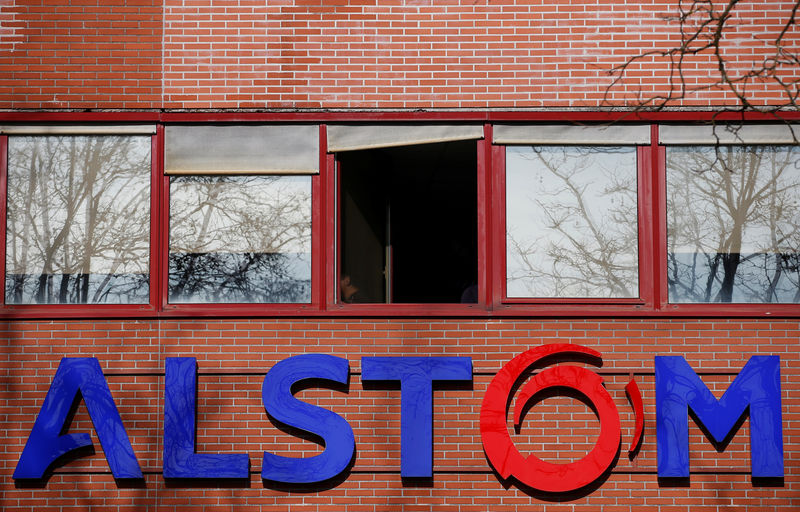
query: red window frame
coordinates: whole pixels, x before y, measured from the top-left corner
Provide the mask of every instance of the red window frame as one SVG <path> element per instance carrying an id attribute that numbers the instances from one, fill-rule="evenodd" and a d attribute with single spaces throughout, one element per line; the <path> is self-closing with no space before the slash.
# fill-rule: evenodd
<path id="1" fill-rule="evenodd" d="M 494 172 L 497 185 L 493 199 L 494 211 L 501 213 L 496 217 L 494 233 L 501 239 L 495 241 L 496 259 L 500 263 L 495 265 L 495 286 L 501 290 L 496 307 L 519 305 L 534 305 L 538 306 L 561 305 L 568 307 L 611 305 L 638 306 L 651 309 L 653 304 L 652 283 L 653 268 L 651 255 L 652 249 L 652 209 L 648 207 L 648 200 L 652 195 L 652 145 L 636 145 L 637 173 L 637 209 L 638 281 L 639 295 L 634 298 L 582 298 L 578 297 L 558 298 L 539 297 L 525 298 L 507 297 L 507 260 L 506 213 L 507 206 L 506 199 L 506 150 L 509 145 L 493 145 Z"/>
<path id="2" fill-rule="evenodd" d="M 2 250 L 0 248 L 2 272 L 0 280 L 2 296 L 2 309 L 0 309 L 0 318 L 6 319 L 21 318 L 66 318 L 107 317 L 132 318 L 152 316 L 157 313 L 157 286 L 158 266 L 157 261 L 158 241 L 158 223 L 160 216 L 159 197 L 156 177 L 160 159 L 161 146 L 157 141 L 158 135 L 150 135 L 151 145 L 150 235 L 149 270 L 149 303 L 138 304 L 5 304 L 5 292 L 6 232 L 8 156 L 8 135 L 0 137 L 0 199 L 2 205 L 0 212 Z M 80 121 L 72 120 L 74 125 Z"/>
<path id="3" fill-rule="evenodd" d="M 323 286 L 321 262 L 323 258 L 319 257 L 322 245 L 321 206 L 324 202 L 322 187 L 324 170 L 321 164 L 320 173 L 311 175 L 311 302 L 304 303 L 168 303 L 169 242 L 169 192 L 170 176 L 165 174 L 163 169 L 164 125 L 160 124 L 158 128 L 159 146 L 161 150 L 159 157 L 159 195 L 161 199 L 161 212 L 158 233 L 159 244 L 158 255 L 159 263 L 158 270 L 159 274 L 158 287 L 159 316 L 172 317 L 181 317 L 185 316 L 198 317 L 236 316 L 245 317 L 272 316 L 303 316 L 320 312 L 323 294 Z M 325 162 L 327 150 L 324 125 L 320 125 L 320 162 Z"/>
<path id="4" fill-rule="evenodd" d="M 393 113 L 371 112 L 333 113 L 126 113 L 12 112 L 0 113 L 0 122 L 32 124 L 157 123 L 157 133 L 152 138 L 150 286 L 150 303 L 138 305 L 99 304 L 56 304 L 4 305 L 8 135 L 0 135 L 0 260 L 3 266 L 0 281 L 3 297 L 0 319 L 227 317 L 503 317 L 750 317 L 799 318 L 799 304 L 669 304 L 667 295 L 666 236 L 666 148 L 658 144 L 658 125 L 666 123 L 686 124 L 730 121 L 777 122 L 773 115 L 708 112 L 667 112 L 624 114 L 597 112 L 549 112 L 463 112 Z M 314 123 L 320 125 L 320 173 L 312 176 L 312 298 L 309 304 L 167 304 L 169 178 L 163 174 L 164 126 L 171 123 L 250 123 Z M 404 122 L 484 122 L 484 139 L 478 142 L 478 304 L 338 304 L 337 239 L 337 172 L 335 155 L 327 153 L 326 122 Z M 639 211 L 639 299 L 534 299 L 510 300 L 505 297 L 505 218 L 503 146 L 492 144 L 492 123 L 493 122 L 594 123 L 625 122 L 651 124 L 651 144 L 638 147 Z M 800 122 L 800 113 L 782 113 L 784 120 Z"/>
<path id="5" fill-rule="evenodd" d="M 658 181 L 657 188 L 658 192 L 656 213 L 661 217 L 658 221 L 657 249 L 653 252 L 658 258 L 658 291 L 658 305 L 660 313 L 670 316 L 734 317 L 748 316 L 765 317 L 800 317 L 800 303 L 669 303 L 667 280 L 668 278 L 667 257 L 668 246 L 667 239 L 667 217 L 666 213 L 667 197 L 666 164 L 666 146 L 657 144 L 657 136 L 653 145 L 657 147 L 656 159 L 659 171 L 655 176 Z"/>
<path id="6" fill-rule="evenodd" d="M 332 314 L 341 314 L 352 316 L 462 316 L 484 315 L 487 309 L 486 283 L 488 270 L 485 256 L 489 238 L 487 219 L 487 200 L 491 167 L 487 162 L 491 137 L 491 126 L 487 124 L 484 127 L 484 138 L 477 140 L 477 225 L 479 302 L 475 304 L 452 303 L 448 304 L 412 303 L 372 304 L 356 304 L 342 303 L 338 296 L 340 265 L 338 248 L 341 247 L 341 209 L 337 199 L 341 197 L 340 182 L 340 166 L 335 154 L 331 154 L 326 161 L 327 172 L 329 177 L 327 183 L 328 199 L 326 213 L 326 239 L 336 243 L 329 243 L 326 255 L 326 268 L 327 284 L 332 288 L 326 299 L 326 311 Z"/>

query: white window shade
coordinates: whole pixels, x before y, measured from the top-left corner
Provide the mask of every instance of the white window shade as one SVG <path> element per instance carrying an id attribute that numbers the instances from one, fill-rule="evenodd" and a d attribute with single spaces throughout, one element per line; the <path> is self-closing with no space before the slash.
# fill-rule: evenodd
<path id="1" fill-rule="evenodd" d="M 0 134 L 7 135 L 152 135 L 156 133 L 156 126 L 153 124 L 130 124 L 122 125 L 93 124 L 89 125 L 0 125 Z"/>
<path id="2" fill-rule="evenodd" d="M 372 124 L 370 125 L 328 125 L 327 130 L 329 152 L 339 152 L 423 144 L 464 140 L 483 139 L 483 126 L 465 124 L 455 125 L 433 124 Z"/>
<path id="3" fill-rule="evenodd" d="M 633 145 L 650 144 L 650 125 L 625 125 L 621 124 L 603 125 L 532 125 L 498 124 L 493 126 L 493 143 L 497 144 L 556 145 Z"/>
<path id="4" fill-rule="evenodd" d="M 795 144 L 800 138 L 800 125 L 778 124 L 760 124 L 726 125 L 720 124 L 716 125 L 663 125 L 659 127 L 659 142 L 664 145 L 709 144 Z"/>
<path id="5" fill-rule="evenodd" d="M 224 126 L 208 125 L 173 125 L 165 127 L 165 174 L 315 174 L 319 172 L 319 125 L 287 125 L 228 125 Z"/>

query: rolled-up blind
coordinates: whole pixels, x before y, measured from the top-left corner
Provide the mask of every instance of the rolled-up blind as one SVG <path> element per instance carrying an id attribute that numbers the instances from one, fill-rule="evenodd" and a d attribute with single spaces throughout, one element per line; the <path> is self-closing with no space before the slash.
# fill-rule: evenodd
<path id="1" fill-rule="evenodd" d="M 276 125 L 170 125 L 165 128 L 165 174 L 315 174 L 319 172 L 319 125 Z"/>
<path id="2" fill-rule="evenodd" d="M 462 140 L 483 139 L 483 125 L 471 124 L 351 124 L 348 125 L 331 125 L 327 126 L 328 146 L 328 152 L 338 152 L 422 144 Z"/>
<path id="3" fill-rule="evenodd" d="M 0 125 L 0 134 L 7 135 L 152 135 L 156 133 L 156 126 L 153 124 L 129 124 L 121 125 L 99 124 L 91 124 L 89 125 Z"/>
<path id="4" fill-rule="evenodd" d="M 626 125 L 622 124 L 600 125 L 553 125 L 495 124 L 493 128 L 493 142 L 497 144 L 553 144 L 563 145 L 572 144 L 595 145 L 619 145 L 650 144 L 650 125 Z"/>
<path id="5" fill-rule="evenodd" d="M 778 124 L 711 125 L 663 125 L 659 127 L 659 143 L 666 145 L 705 144 L 793 144 L 800 140 L 800 125 Z"/>

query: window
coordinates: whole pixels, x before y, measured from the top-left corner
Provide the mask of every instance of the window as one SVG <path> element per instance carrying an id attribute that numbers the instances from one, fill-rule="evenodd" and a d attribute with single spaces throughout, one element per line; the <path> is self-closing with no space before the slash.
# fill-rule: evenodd
<path id="1" fill-rule="evenodd" d="M 477 178 L 477 140 L 483 136 L 482 126 L 472 125 L 382 126 L 330 126 L 330 151 L 338 152 L 340 203 L 339 259 L 340 301 L 359 303 L 473 303 L 478 301 Z"/>
<path id="2" fill-rule="evenodd" d="M 341 241 L 341 274 L 359 291 L 345 298 L 354 302 L 375 303 L 459 303 L 470 288 L 477 285 L 476 144 L 472 141 L 466 141 L 349 152 L 341 157 L 342 222 Z"/>
<path id="3" fill-rule="evenodd" d="M 151 138 L 147 136 L 112 135 L 70 135 L 13 135 L 8 138 L 5 298 L 7 304 L 56 303 L 103 303 L 136 304 L 149 302 Z"/>
<path id="4" fill-rule="evenodd" d="M 170 174 L 169 262 L 168 297 L 170 303 L 311 303 L 311 257 L 312 175 L 319 171 L 318 127 L 314 125 L 241 125 L 237 126 L 174 126 L 166 131 L 165 173 Z"/>
<path id="5" fill-rule="evenodd" d="M 224 302 L 253 303 L 310 302 L 311 292 L 311 180 L 309 176 L 173 176 L 170 181 L 170 224 L 169 301 L 173 303 L 197 302 L 216 303 Z"/>
<path id="6" fill-rule="evenodd" d="M 576 126 L 499 125 L 495 127 L 494 142 L 505 144 L 505 296 L 509 299 L 631 299 L 639 297 L 639 258 L 638 161 L 636 144 L 645 144 L 649 139 L 649 129 L 637 126 L 586 127 Z"/>
<path id="7" fill-rule="evenodd" d="M 668 281 L 670 302 L 704 302 L 765 303 L 800 302 L 800 149 L 791 146 L 755 145 L 718 145 L 714 146 L 671 146 L 667 148 L 667 165 Z"/>
<path id="8" fill-rule="evenodd" d="M 461 114 L 439 113 L 420 116 L 432 121 L 414 122 L 404 113 L 391 122 L 312 124 L 301 114 L 208 115 L 194 123 L 194 114 L 162 113 L 165 125 L 141 124 L 142 114 L 130 115 L 128 124 L 42 125 L 0 124 L 0 192 L 5 240 L 0 246 L 3 262 L 4 318 L 246 316 L 475 317 L 650 316 L 752 316 L 797 317 L 800 300 L 800 148 L 798 127 L 785 124 L 598 124 L 517 122 L 523 113 L 478 113 L 466 115 L 475 122 L 441 121 Z M 352 119 L 352 114 L 330 114 L 331 119 Z"/>
<path id="9" fill-rule="evenodd" d="M 506 149 L 506 280 L 508 297 L 552 297 L 629 298 L 638 297 L 637 165 L 635 147 L 567 146 L 511 146 Z"/>

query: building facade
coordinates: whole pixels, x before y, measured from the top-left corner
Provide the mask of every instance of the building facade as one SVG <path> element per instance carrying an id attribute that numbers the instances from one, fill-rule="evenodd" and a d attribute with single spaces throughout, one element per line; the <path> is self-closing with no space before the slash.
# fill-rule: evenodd
<path id="1" fill-rule="evenodd" d="M 1 324 L 3 450 L 0 507 L 4 510 L 465 510 L 628 511 L 647 506 L 666 511 L 793 510 L 800 508 L 800 420 L 793 412 L 800 384 L 800 156 L 796 145 L 797 37 L 792 2 L 696 3 L 664 1 L 539 2 L 535 1 L 58 1 L 0 1 L 0 215 L 3 219 Z"/>

